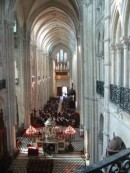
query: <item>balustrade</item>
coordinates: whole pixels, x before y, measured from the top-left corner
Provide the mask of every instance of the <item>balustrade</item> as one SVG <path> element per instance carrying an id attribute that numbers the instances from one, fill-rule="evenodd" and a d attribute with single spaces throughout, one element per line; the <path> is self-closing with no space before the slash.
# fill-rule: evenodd
<path id="1" fill-rule="evenodd" d="M 110 84 L 110 101 L 118 106 L 118 107 L 127 112 L 130 113 L 130 89 L 128 88 L 117 86 L 119 85 Z M 97 81 L 97 87 L 96 89 L 97 93 L 103 97 L 104 97 L 104 82 L 102 81 Z"/>
<path id="2" fill-rule="evenodd" d="M 119 173 L 123 172 L 126 173 L 130 171 L 130 158 L 129 160 L 130 152 L 130 148 L 126 149 L 125 149 L 116 154 L 113 155 L 105 158 L 102 160 L 98 162 L 85 167 L 79 170 L 74 171 L 74 173 L 101 173 L 105 172 L 102 170 L 106 170 L 107 172 L 108 173 Z"/>
<path id="3" fill-rule="evenodd" d="M 129 88 L 121 87 L 117 85 L 110 84 L 110 101 L 118 106 L 118 107 L 127 112 L 130 113 L 130 90 Z M 98 94 L 102 96 L 103 98 L 104 96 L 104 82 L 100 81 L 97 81 L 97 87 L 96 89 Z"/>
<path id="4" fill-rule="evenodd" d="M 123 110 L 129 113 L 130 113 L 130 89 L 122 87 L 116 85 L 112 85 L 111 83 L 110 88 L 110 100 L 113 104 L 114 103 Z"/>

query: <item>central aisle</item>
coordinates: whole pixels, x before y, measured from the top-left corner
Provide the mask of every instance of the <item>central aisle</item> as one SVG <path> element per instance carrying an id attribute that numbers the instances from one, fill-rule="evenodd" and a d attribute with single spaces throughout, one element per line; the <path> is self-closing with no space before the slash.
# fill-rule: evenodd
<path id="1" fill-rule="evenodd" d="M 58 108 L 57 113 L 60 113 L 62 108 L 63 98 L 64 97 L 60 96 L 59 104 Z"/>

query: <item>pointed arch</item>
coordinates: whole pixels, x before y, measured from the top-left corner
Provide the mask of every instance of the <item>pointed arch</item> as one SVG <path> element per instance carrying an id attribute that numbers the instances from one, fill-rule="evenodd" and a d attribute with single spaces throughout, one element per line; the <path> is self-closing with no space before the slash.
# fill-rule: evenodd
<path id="1" fill-rule="evenodd" d="M 17 0 L 11 0 L 8 2 L 8 6 L 6 11 L 5 9 L 6 13 L 6 15 L 5 13 L 6 17 L 8 17 L 9 21 L 13 21 L 15 13 L 16 7 L 16 6 L 18 2 Z"/>
<path id="2" fill-rule="evenodd" d="M 104 26 L 105 25 L 101 24 L 96 31 L 96 46 L 97 48 L 96 53 L 99 53 L 104 52 Z"/>
<path id="3" fill-rule="evenodd" d="M 117 26 L 119 18 L 119 12 L 117 6 L 115 6 L 115 8 L 113 10 L 112 20 L 111 31 L 111 43 L 115 44 L 116 40 L 116 34 L 115 34 L 117 31 Z"/>
<path id="4" fill-rule="evenodd" d="M 125 35 L 129 35 L 130 33 L 129 29 L 130 25 L 129 17 L 130 15 L 130 1 L 129 0 L 125 0 L 127 1 L 124 1 L 124 4 L 122 13 L 124 20 L 123 34 L 125 37 Z"/>
<path id="5" fill-rule="evenodd" d="M 79 27 L 79 19 L 69 7 L 65 6 L 62 4 L 58 2 L 52 3 L 54 2 L 47 2 L 47 3 L 37 9 L 32 13 L 28 19 L 27 24 L 27 30 L 30 31 L 33 23 L 37 17 L 41 13 L 48 8 L 49 9 L 50 7 L 54 7 L 60 9 L 70 16 L 70 17 L 75 25 L 75 26 L 78 31 Z"/>

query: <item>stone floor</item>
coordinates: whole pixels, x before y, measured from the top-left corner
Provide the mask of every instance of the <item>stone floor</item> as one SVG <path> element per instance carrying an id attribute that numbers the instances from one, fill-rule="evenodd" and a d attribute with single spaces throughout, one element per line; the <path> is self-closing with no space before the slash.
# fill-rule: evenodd
<path id="1" fill-rule="evenodd" d="M 52 173 L 70 173 L 77 169 L 83 168 L 85 166 L 85 162 L 83 158 L 79 157 L 80 158 L 52 158 L 53 160 L 53 168 Z M 13 170 L 13 173 L 27 173 L 26 168 L 27 170 L 27 166 L 28 160 L 27 158 L 18 158 L 14 160 L 10 168 L 10 170 Z"/>
<path id="2" fill-rule="evenodd" d="M 14 173 L 27 173 L 26 169 L 27 167 L 28 160 L 30 157 L 35 158 L 37 157 L 41 159 L 53 159 L 53 168 L 52 173 L 72 173 L 74 170 L 79 169 L 85 166 L 87 166 L 86 165 L 83 153 L 83 137 L 81 137 L 78 130 L 76 128 L 76 133 L 72 141 L 72 145 L 74 146 L 74 151 L 72 152 L 67 152 L 60 154 L 53 154 L 52 156 L 41 154 L 38 156 L 28 156 L 26 152 L 21 152 L 25 150 L 27 143 L 27 142 L 24 138 L 23 146 L 20 148 L 22 149 L 20 154 L 18 156 L 13 162 L 10 168 L 13 172 Z"/>

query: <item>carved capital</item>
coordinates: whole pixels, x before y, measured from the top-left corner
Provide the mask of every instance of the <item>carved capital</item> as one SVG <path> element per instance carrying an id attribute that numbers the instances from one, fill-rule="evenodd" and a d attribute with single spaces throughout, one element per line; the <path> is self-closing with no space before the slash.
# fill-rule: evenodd
<path id="1" fill-rule="evenodd" d="M 115 51 L 116 49 L 116 48 L 115 44 L 110 44 L 110 47 L 111 51 Z"/>
<path id="2" fill-rule="evenodd" d="M 123 48 L 122 44 L 118 43 L 116 45 L 116 49 L 118 50 L 122 50 Z"/>
<path id="3" fill-rule="evenodd" d="M 129 37 L 125 36 L 122 36 L 120 39 L 121 42 L 124 46 L 124 48 L 128 48 L 129 40 L 130 40 Z"/>
<path id="4" fill-rule="evenodd" d="M 15 24 L 15 23 L 11 21 L 6 20 L 5 19 L 4 24 L 10 27 L 11 28 L 13 28 Z"/>
<path id="5" fill-rule="evenodd" d="M 92 0 L 82 0 L 82 4 L 86 6 L 84 7 L 87 7 L 92 4 Z"/>
<path id="6" fill-rule="evenodd" d="M 98 58 L 99 59 L 104 59 L 104 52 L 102 50 L 100 53 L 96 53 L 96 55 Z"/>

